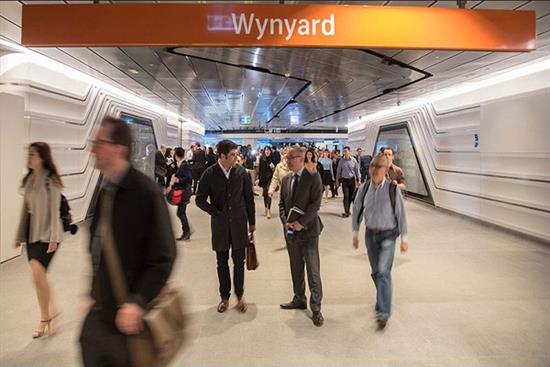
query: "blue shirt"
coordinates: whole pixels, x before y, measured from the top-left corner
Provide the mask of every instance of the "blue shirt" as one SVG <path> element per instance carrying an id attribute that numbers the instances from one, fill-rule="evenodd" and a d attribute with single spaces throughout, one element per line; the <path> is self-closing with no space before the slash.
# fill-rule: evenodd
<path id="1" fill-rule="evenodd" d="M 389 193 L 390 185 L 390 181 L 385 179 L 377 186 L 371 181 L 363 204 L 361 202 L 366 184 L 361 185 L 357 193 L 353 207 L 352 226 L 356 236 L 361 222 L 365 218 L 366 227 L 379 230 L 389 230 L 398 227 L 403 241 L 406 241 L 405 237 L 407 234 L 407 224 L 403 198 L 399 187 L 396 188 L 395 206 L 395 216 L 391 203 Z M 363 216 L 359 218 L 360 207 L 364 207 Z"/>
<path id="2" fill-rule="evenodd" d="M 319 163 L 321 163 L 325 171 L 329 171 L 332 175 L 332 160 L 329 158 L 319 158 Z"/>
<path id="3" fill-rule="evenodd" d="M 342 157 L 338 163 L 337 172 L 337 179 L 343 178 L 348 179 L 360 179 L 359 165 L 354 157 L 350 157 L 349 159 Z"/>

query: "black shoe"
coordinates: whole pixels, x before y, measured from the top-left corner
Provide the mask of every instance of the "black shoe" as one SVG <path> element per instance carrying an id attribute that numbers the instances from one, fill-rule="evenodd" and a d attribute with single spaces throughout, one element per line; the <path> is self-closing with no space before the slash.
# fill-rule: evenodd
<path id="1" fill-rule="evenodd" d="M 320 311 L 316 312 L 313 312 L 312 320 L 314 325 L 318 327 L 321 327 L 324 323 L 324 319 Z"/>
<path id="2" fill-rule="evenodd" d="M 345 218 L 349 217 L 350 215 L 350 213 L 342 213 L 342 217 Z"/>
<path id="3" fill-rule="evenodd" d="M 378 316 L 377 318 L 377 322 L 378 330 L 382 330 L 386 327 L 387 323 L 388 320 L 385 318 L 381 316 Z"/>
<path id="4" fill-rule="evenodd" d="M 307 307 L 308 306 L 304 303 L 299 303 L 292 301 L 291 302 L 283 304 L 280 304 L 280 308 L 283 309 L 287 310 L 298 309 L 306 309 Z"/>
<path id="5" fill-rule="evenodd" d="M 191 234 L 189 233 L 190 234 L 183 235 L 182 238 L 183 241 L 189 241 L 190 239 Z"/>

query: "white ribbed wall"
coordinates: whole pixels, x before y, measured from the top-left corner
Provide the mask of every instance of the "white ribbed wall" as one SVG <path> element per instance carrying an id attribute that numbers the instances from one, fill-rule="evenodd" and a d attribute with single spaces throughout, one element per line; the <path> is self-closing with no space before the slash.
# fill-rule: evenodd
<path id="1" fill-rule="evenodd" d="M 64 193 L 70 201 L 74 220 L 79 221 L 84 219 L 97 182 L 98 172 L 94 169 L 87 141 L 94 135 L 100 121 L 106 115 L 117 116 L 121 111 L 152 120 L 158 145 L 189 147 L 191 142 L 203 141 L 203 135 L 195 126 L 127 101 L 111 91 L 61 72 L 54 71 L 33 62 L 24 60 L 24 54 L 11 54 L 0 57 L 0 91 L 25 97 L 24 110 L 25 137 L 22 145 L 35 141 L 44 141 L 50 144 L 53 149 L 54 158 L 61 172 L 65 188 Z M 25 167 L 21 167 L 21 176 L 25 171 Z"/>
<path id="2" fill-rule="evenodd" d="M 363 146 L 369 151 L 373 151 L 380 126 L 407 122 L 425 176 L 436 206 L 444 208 L 550 241 L 550 71 L 545 71 L 432 103 L 427 103 L 378 120 L 366 122 L 350 129 L 349 140 L 353 147 Z M 479 134 L 479 147 L 474 148 L 474 134 Z"/>

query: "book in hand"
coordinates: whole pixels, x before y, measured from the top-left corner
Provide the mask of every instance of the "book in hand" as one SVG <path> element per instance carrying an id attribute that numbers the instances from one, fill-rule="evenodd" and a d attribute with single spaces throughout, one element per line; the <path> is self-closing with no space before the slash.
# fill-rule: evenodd
<path id="1" fill-rule="evenodd" d="M 293 206 L 289 211 L 289 212 L 287 216 L 287 223 L 291 223 L 298 220 L 303 214 L 304 216 L 304 211 L 299 208 L 295 206 Z M 291 228 L 287 228 L 287 236 L 293 236 L 295 231 Z"/>

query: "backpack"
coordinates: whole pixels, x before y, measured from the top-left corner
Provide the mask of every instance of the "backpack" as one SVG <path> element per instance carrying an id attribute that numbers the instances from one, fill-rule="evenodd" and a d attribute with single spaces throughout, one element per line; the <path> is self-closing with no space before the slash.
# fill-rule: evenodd
<path id="1" fill-rule="evenodd" d="M 395 217 L 395 209 L 396 195 L 397 185 L 394 181 L 390 181 L 390 186 L 389 193 L 390 201 L 393 211 Z M 362 217 L 364 210 L 364 202 L 369 188 L 370 182 L 370 180 L 367 180 L 366 182 L 361 185 L 366 187 L 365 188 L 363 194 L 362 192 L 361 203 L 361 207 L 359 210 L 358 220 Z M 361 186 L 358 190 L 358 191 L 361 190 Z M 397 218 L 396 221 L 397 223 Z"/>

